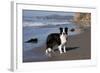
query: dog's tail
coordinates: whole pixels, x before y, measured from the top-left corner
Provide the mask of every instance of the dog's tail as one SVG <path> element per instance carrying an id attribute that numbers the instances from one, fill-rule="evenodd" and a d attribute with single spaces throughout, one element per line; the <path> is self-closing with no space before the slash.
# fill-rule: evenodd
<path id="1" fill-rule="evenodd" d="M 33 38 L 29 40 L 24 43 L 37 43 L 38 41 L 38 39 L 36 38 L 33 39 Z"/>

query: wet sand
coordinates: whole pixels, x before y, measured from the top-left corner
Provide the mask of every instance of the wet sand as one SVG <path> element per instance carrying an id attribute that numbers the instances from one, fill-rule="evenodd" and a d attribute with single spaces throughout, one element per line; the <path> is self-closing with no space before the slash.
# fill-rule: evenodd
<path id="1" fill-rule="evenodd" d="M 71 36 L 68 37 L 68 41 L 66 45 L 66 51 L 68 52 L 61 54 L 60 55 L 58 51 L 54 51 L 56 52 L 51 54 L 53 55 L 50 57 L 49 58 L 46 54 L 45 56 L 45 47 L 44 43 L 43 46 L 39 47 L 36 48 L 25 52 L 23 52 L 23 62 L 34 62 L 49 61 L 54 61 L 67 60 L 65 61 L 70 60 L 80 60 L 91 59 L 91 29 L 89 28 L 87 29 L 83 32 L 82 33 L 77 35 Z"/>

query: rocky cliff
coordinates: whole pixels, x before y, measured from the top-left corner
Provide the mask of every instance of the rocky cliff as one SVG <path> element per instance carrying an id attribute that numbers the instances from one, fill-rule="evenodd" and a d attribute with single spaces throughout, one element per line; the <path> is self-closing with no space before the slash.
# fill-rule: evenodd
<path id="1" fill-rule="evenodd" d="M 90 27 L 91 23 L 91 13 L 83 13 L 77 12 L 76 14 L 75 12 L 74 21 L 75 23 L 81 27 Z"/>

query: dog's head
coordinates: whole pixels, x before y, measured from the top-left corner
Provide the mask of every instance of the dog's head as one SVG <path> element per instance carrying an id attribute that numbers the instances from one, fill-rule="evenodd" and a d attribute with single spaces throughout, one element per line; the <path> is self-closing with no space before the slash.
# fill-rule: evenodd
<path id="1" fill-rule="evenodd" d="M 67 35 L 68 33 L 68 27 L 62 28 L 61 26 L 60 29 L 60 34 Z"/>

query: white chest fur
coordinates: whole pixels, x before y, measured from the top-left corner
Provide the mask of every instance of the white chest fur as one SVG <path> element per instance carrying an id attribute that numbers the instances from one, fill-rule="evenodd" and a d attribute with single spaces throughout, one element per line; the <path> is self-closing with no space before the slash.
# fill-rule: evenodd
<path id="1" fill-rule="evenodd" d="M 67 39 L 67 35 L 62 35 L 64 34 L 60 35 L 61 43 L 61 44 L 65 44 L 67 42 L 66 37 Z"/>

